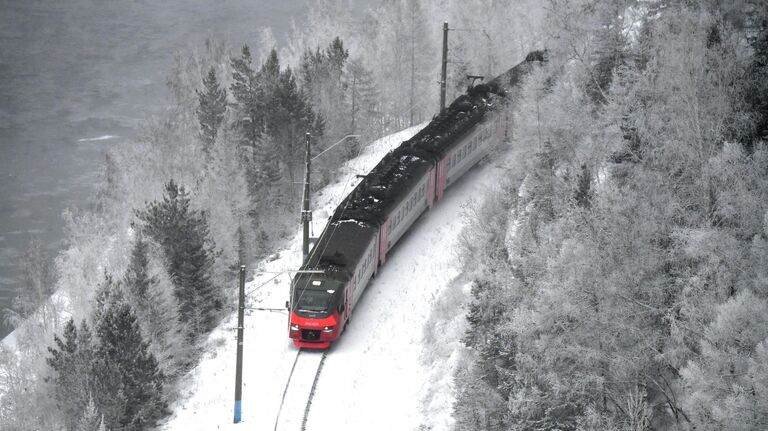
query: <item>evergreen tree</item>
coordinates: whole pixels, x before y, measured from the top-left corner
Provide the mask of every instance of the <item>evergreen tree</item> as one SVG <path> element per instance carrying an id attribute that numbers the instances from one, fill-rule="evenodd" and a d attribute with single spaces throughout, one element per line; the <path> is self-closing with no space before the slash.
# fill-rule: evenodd
<path id="1" fill-rule="evenodd" d="M 581 170 L 577 177 L 577 188 L 575 194 L 575 198 L 577 205 L 588 210 L 591 206 L 592 193 L 591 190 L 591 173 L 586 164 L 581 164 Z"/>
<path id="2" fill-rule="evenodd" d="M 93 351 L 91 331 L 85 321 L 81 322 L 79 333 L 72 318 L 65 325 L 62 337 L 54 336 L 55 347 L 49 347 L 48 350 L 51 356 L 46 359 L 53 372 L 54 396 L 58 408 L 63 416 L 65 427 L 69 430 L 78 430 L 78 424 L 86 412 L 90 401 L 93 382 L 91 375 L 92 371 Z"/>
<path id="3" fill-rule="evenodd" d="M 238 112 L 236 125 L 240 132 L 242 149 L 250 148 L 250 154 L 244 153 L 252 160 L 253 151 L 263 128 L 262 114 L 257 104 L 257 75 L 251 64 L 252 60 L 248 46 L 244 44 L 240 58 L 231 59 L 233 79 L 230 89 L 235 101 L 235 108 Z"/>
<path id="4" fill-rule="evenodd" d="M 166 279 L 160 280 L 157 273 L 153 272 L 150 262 L 150 246 L 139 230 L 131 254 L 131 259 L 123 279 L 127 297 L 132 305 L 141 325 L 142 332 L 149 341 L 158 360 L 166 375 L 173 375 L 177 370 L 177 365 L 182 365 L 185 360 L 178 339 L 180 332 L 178 317 L 178 307 L 171 291 L 172 287 Z"/>
<path id="5" fill-rule="evenodd" d="M 768 7 L 763 7 L 763 14 L 758 27 L 758 35 L 753 44 L 754 50 L 752 62 L 747 71 L 745 83 L 744 98 L 754 117 L 753 133 L 746 145 L 747 150 L 751 152 L 753 148 L 753 141 L 768 138 Z"/>
<path id="6" fill-rule="evenodd" d="M 143 338 L 135 314 L 127 303 L 121 300 L 110 300 L 102 311 L 96 330 L 98 341 L 94 354 L 95 397 L 97 403 L 104 415 L 104 423 L 108 429 L 135 430 L 143 430 L 156 425 L 157 421 L 168 413 L 166 404 L 163 398 L 164 375 L 159 369 L 156 359 L 149 349 L 149 344 Z"/>
<path id="7" fill-rule="evenodd" d="M 264 134 L 258 139 L 255 151 L 255 157 L 254 161 L 258 171 L 258 184 L 261 186 L 273 186 L 280 182 L 282 174 L 280 159 L 276 142 L 274 137 L 270 134 Z"/>
<path id="8" fill-rule="evenodd" d="M 303 54 L 299 72 L 299 77 L 302 83 L 302 89 L 306 96 L 307 103 L 309 104 L 326 119 L 331 128 L 329 132 L 331 136 L 343 136 L 352 132 L 347 118 L 349 99 L 348 95 L 349 85 L 347 74 L 347 62 L 349 54 L 340 38 L 336 37 L 323 51 L 319 47 L 314 51 L 308 50 Z"/>
<path id="9" fill-rule="evenodd" d="M 86 406 L 85 410 L 79 420 L 76 428 L 75 429 L 79 431 L 98 431 L 103 425 L 103 416 L 99 412 L 94 401 L 93 396 L 89 396 L 88 404 Z"/>
<path id="10" fill-rule="evenodd" d="M 124 278 L 125 284 L 133 300 L 132 303 L 139 308 L 146 308 L 150 288 L 157 283 L 157 278 L 153 276 L 149 273 L 149 259 L 148 252 L 149 244 L 145 241 L 141 232 L 138 232 L 132 249 L 130 262 Z"/>
<path id="11" fill-rule="evenodd" d="M 255 73 L 251 65 L 252 59 L 248 45 L 243 45 L 240 57 L 231 59 L 232 75 L 233 81 L 230 88 L 238 107 L 242 109 L 250 104 L 253 97 L 253 90 L 255 78 Z"/>
<path id="12" fill-rule="evenodd" d="M 33 238 L 29 243 L 21 258 L 21 264 L 23 280 L 22 288 L 18 290 L 16 295 L 11 302 L 11 306 L 3 311 L 5 320 L 10 326 L 17 327 L 34 313 L 39 313 L 40 321 L 46 330 L 57 323 L 56 311 L 49 302 L 49 298 L 53 292 L 55 274 L 51 270 L 51 264 L 41 241 L 37 238 Z"/>
<path id="13" fill-rule="evenodd" d="M 178 187 L 172 179 L 166 186 L 166 192 L 161 202 L 156 201 L 149 204 L 145 211 L 137 211 L 137 215 L 144 223 L 144 231 L 161 246 L 165 255 L 167 271 L 174 285 L 174 291 L 179 307 L 179 319 L 184 324 L 190 341 L 211 330 L 218 319 L 218 313 L 222 308 L 222 295 L 212 281 L 212 274 L 215 257 L 214 247 L 210 238 L 207 218 L 204 212 L 191 209 L 189 197 L 183 187 Z"/>
<path id="14" fill-rule="evenodd" d="M 327 48 L 325 55 L 329 63 L 329 71 L 331 75 L 331 78 L 335 78 L 339 82 L 349 55 L 349 51 L 345 48 L 342 40 L 337 35 Z"/>
<path id="15" fill-rule="evenodd" d="M 223 120 L 227 105 L 226 99 L 227 97 L 225 89 L 220 87 L 216 77 L 215 69 L 211 67 L 207 75 L 203 79 L 204 91 L 196 90 L 199 101 L 199 105 L 197 109 L 198 120 L 200 124 L 203 143 L 206 154 L 210 154 L 210 150 L 215 140 L 219 128 Z"/>
<path id="16" fill-rule="evenodd" d="M 349 89 L 348 93 L 349 103 L 349 130 L 353 133 L 361 132 L 364 134 L 377 135 L 381 127 L 380 120 L 381 115 L 379 107 L 379 102 L 380 94 L 374 78 L 372 72 L 365 67 L 360 60 L 352 60 L 348 62 L 347 84 Z"/>
<path id="17" fill-rule="evenodd" d="M 261 75 L 264 85 L 270 92 L 266 94 L 264 99 L 271 102 L 267 117 L 267 132 L 275 141 L 276 149 L 281 161 L 286 168 L 291 183 L 293 183 L 303 156 L 301 149 L 304 134 L 309 131 L 315 138 L 323 134 L 324 126 L 323 120 L 315 114 L 304 93 L 298 86 L 291 68 L 287 67 L 280 72 L 275 50 L 262 68 Z"/>
<path id="18" fill-rule="evenodd" d="M 626 63 L 627 55 L 626 51 L 628 44 L 623 29 L 622 15 L 631 1 L 623 0 L 618 0 L 603 3 L 595 8 L 599 27 L 595 34 L 597 49 L 595 50 L 593 63 L 587 73 L 585 85 L 585 90 L 595 104 L 604 104 L 613 78 L 614 71 L 621 66 Z"/>

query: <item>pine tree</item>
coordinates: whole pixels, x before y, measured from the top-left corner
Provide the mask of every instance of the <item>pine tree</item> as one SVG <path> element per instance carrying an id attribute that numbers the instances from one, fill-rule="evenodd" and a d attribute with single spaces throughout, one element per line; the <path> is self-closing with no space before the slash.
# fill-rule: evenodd
<path id="1" fill-rule="evenodd" d="M 178 306 L 172 292 L 172 286 L 165 278 L 161 281 L 150 265 L 150 246 L 139 230 L 132 250 L 130 262 L 123 279 L 128 299 L 132 305 L 141 325 L 142 332 L 149 341 L 158 360 L 166 375 L 173 375 L 186 360 L 180 352 L 182 349 L 178 340 L 180 331 L 178 319 Z"/>
<path id="2" fill-rule="evenodd" d="M 253 97 L 253 89 L 255 78 L 255 74 L 251 65 L 252 59 L 248 45 L 243 45 L 240 58 L 235 58 L 231 59 L 233 79 L 230 89 L 239 108 L 242 109 L 250 104 Z"/>
<path id="3" fill-rule="evenodd" d="M 166 193 L 161 202 L 156 201 L 149 204 L 145 211 L 137 211 L 137 215 L 144 223 L 144 231 L 162 247 L 166 260 L 166 268 L 174 285 L 174 291 L 179 307 L 179 320 L 186 324 L 187 338 L 191 341 L 212 329 L 218 318 L 218 313 L 222 308 L 222 301 L 221 293 L 212 282 L 212 275 L 215 258 L 214 247 L 210 238 L 207 218 L 204 212 L 190 209 L 190 199 L 183 187 L 178 187 L 172 179 L 166 186 Z"/>
<path id="4" fill-rule="evenodd" d="M 588 76 L 585 83 L 585 91 L 596 104 L 604 104 L 612 82 L 614 72 L 617 68 L 626 63 L 627 57 L 626 48 L 628 44 L 625 36 L 622 32 L 623 24 L 620 18 L 627 5 L 625 0 L 619 0 L 615 2 L 607 2 L 599 7 L 596 13 L 601 26 L 595 35 L 597 48 L 594 54 L 595 59 L 591 69 L 587 71 Z"/>
<path id="5" fill-rule="evenodd" d="M 203 78 L 204 91 L 196 90 L 199 101 L 199 105 L 197 109 L 198 120 L 200 124 L 203 143 L 206 154 L 210 154 L 210 150 L 215 140 L 219 128 L 223 120 L 227 105 L 226 99 L 227 97 L 225 89 L 220 87 L 216 77 L 215 69 L 211 67 L 206 77 Z"/>
<path id="6" fill-rule="evenodd" d="M 577 188 L 575 194 L 575 198 L 577 205 L 588 210 L 591 206 L 592 193 L 591 190 L 591 173 L 588 167 L 584 164 L 581 164 L 581 170 L 577 177 Z"/>
<path id="7" fill-rule="evenodd" d="M 360 60 L 351 60 L 348 64 L 347 78 L 349 106 L 349 130 L 353 133 L 370 134 L 377 135 L 380 129 L 381 125 L 376 123 L 381 121 L 380 119 L 381 115 L 379 107 L 379 103 L 380 93 L 373 76 L 372 72 L 366 68 Z"/>
<path id="8" fill-rule="evenodd" d="M 230 89 L 236 103 L 235 108 L 238 112 L 237 119 L 238 117 L 237 126 L 240 131 L 242 149 L 250 148 L 252 152 L 263 129 L 263 120 L 262 113 L 257 105 L 258 100 L 257 95 L 257 74 L 253 69 L 251 63 L 252 61 L 250 51 L 247 45 L 243 45 L 242 52 L 240 58 L 236 58 L 231 60 L 233 79 Z M 252 153 L 248 156 L 252 157 Z"/>
<path id="9" fill-rule="evenodd" d="M 279 154 L 276 142 L 271 134 L 264 134 L 259 138 L 256 146 L 254 163 L 258 170 L 258 184 L 261 186 L 273 186 L 279 182 L 282 178 L 282 173 Z"/>
<path id="10" fill-rule="evenodd" d="M 329 66 L 329 71 L 331 79 L 336 81 L 337 85 L 342 85 L 341 79 L 343 71 L 349 56 L 349 51 L 345 48 L 342 40 L 337 35 L 326 49 L 325 56 L 328 60 Z"/>
<path id="11" fill-rule="evenodd" d="M 745 82 L 744 97 L 747 104 L 754 116 L 754 131 L 749 141 L 756 141 L 768 137 L 768 7 L 764 7 L 763 16 L 760 21 L 759 31 L 758 35 L 753 44 L 754 50 L 752 62 L 747 71 L 747 78 Z M 745 146 L 750 153 L 754 146 L 753 142 L 747 142 Z"/>
<path id="12" fill-rule="evenodd" d="M 156 359 L 149 349 L 149 344 L 143 338 L 134 312 L 125 301 L 111 300 L 102 311 L 96 330 L 98 341 L 94 354 L 95 396 L 97 403 L 104 415 L 104 423 L 109 429 L 142 430 L 156 425 L 157 421 L 168 413 L 166 404 L 163 398 L 164 375 L 159 369 Z"/>
<path id="13" fill-rule="evenodd" d="M 299 71 L 299 75 L 302 85 L 302 90 L 305 94 L 306 103 L 323 116 L 332 128 L 329 132 L 332 136 L 343 136 L 351 132 L 346 116 L 348 112 L 347 105 L 351 102 L 348 96 L 349 88 L 347 73 L 347 61 L 349 57 L 349 51 L 345 48 L 342 40 L 337 36 L 323 51 L 318 47 L 315 51 L 307 50 L 303 55 Z"/>
<path id="14" fill-rule="evenodd" d="M 54 281 L 54 275 L 51 269 L 51 264 L 41 241 L 37 238 L 33 238 L 29 243 L 21 258 L 21 263 L 23 279 L 23 285 L 11 302 L 11 307 L 4 311 L 4 318 L 9 325 L 16 327 L 24 321 L 34 313 L 39 313 L 41 322 L 46 330 L 55 324 L 57 319 L 56 313 L 51 304 L 46 304 L 53 291 Z"/>
<path id="15" fill-rule="evenodd" d="M 63 416 L 65 425 L 68 430 L 76 430 L 78 424 L 90 401 L 93 381 L 91 377 L 93 357 L 92 335 L 88 326 L 83 320 L 79 333 L 72 318 L 65 325 L 62 337 L 54 336 L 55 347 L 48 347 L 50 355 L 46 361 L 53 371 L 54 395 L 58 407 Z"/>
<path id="16" fill-rule="evenodd" d="M 132 249 L 130 262 L 124 278 L 125 284 L 133 300 L 132 303 L 139 308 L 146 308 L 148 296 L 151 287 L 157 283 L 157 278 L 153 276 L 149 273 L 149 259 L 148 252 L 149 244 L 145 241 L 141 232 L 138 232 Z"/>
<path id="17" fill-rule="evenodd" d="M 305 94 L 298 86 L 292 70 L 289 66 L 280 72 L 276 54 L 274 50 L 262 68 L 260 75 L 263 82 L 263 86 L 272 92 L 266 94 L 264 99 L 270 102 L 266 123 L 267 127 L 267 132 L 275 141 L 277 152 L 281 161 L 286 167 L 291 184 L 295 180 L 296 169 L 303 157 L 303 153 L 300 148 L 304 134 L 309 131 L 315 138 L 323 134 L 324 125 L 322 121 L 314 112 Z"/>
<path id="18" fill-rule="evenodd" d="M 103 416 L 99 412 L 94 401 L 93 396 L 89 396 L 88 403 L 77 424 L 76 430 L 81 431 L 96 431 L 103 425 Z"/>

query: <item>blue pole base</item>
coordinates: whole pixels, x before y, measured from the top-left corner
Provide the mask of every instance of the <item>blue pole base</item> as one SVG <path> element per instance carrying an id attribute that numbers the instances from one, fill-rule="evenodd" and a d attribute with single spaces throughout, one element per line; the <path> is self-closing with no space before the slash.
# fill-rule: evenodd
<path id="1" fill-rule="evenodd" d="M 241 421 L 241 400 L 236 400 L 235 402 L 234 415 L 234 423 L 240 423 Z"/>

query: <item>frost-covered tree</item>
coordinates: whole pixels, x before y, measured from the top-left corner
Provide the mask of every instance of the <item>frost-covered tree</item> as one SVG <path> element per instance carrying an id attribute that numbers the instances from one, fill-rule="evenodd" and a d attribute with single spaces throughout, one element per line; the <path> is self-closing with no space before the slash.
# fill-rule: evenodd
<path id="1" fill-rule="evenodd" d="M 372 72 L 368 70 L 360 59 L 353 58 L 348 62 L 347 77 L 349 108 L 349 130 L 355 133 L 360 133 L 367 137 L 379 136 L 377 134 L 383 125 L 382 123 L 380 107 L 380 92 Z"/>
<path id="2" fill-rule="evenodd" d="M 144 239 L 143 235 L 139 229 L 136 234 L 128 267 L 123 278 L 123 285 L 126 292 L 126 298 L 135 312 L 144 335 L 150 343 L 152 351 L 166 375 L 173 376 L 179 371 L 179 367 L 187 360 L 180 337 L 183 333 L 178 316 L 178 307 L 176 299 L 173 293 L 173 286 L 164 271 L 154 258 L 151 248 L 151 244 Z"/>
<path id="3" fill-rule="evenodd" d="M 737 429 L 763 429 L 768 427 L 768 302 L 763 298 L 755 296 L 751 291 L 745 290 L 718 307 L 715 320 L 710 324 L 701 340 L 701 356 L 690 362 L 681 372 L 688 394 L 685 403 L 693 424 L 700 430 Z"/>
<path id="4" fill-rule="evenodd" d="M 248 167 L 250 172 L 256 173 L 257 169 L 253 164 L 253 152 L 264 128 L 263 119 L 264 114 L 259 108 L 257 75 L 252 66 L 252 58 L 248 45 L 243 45 L 240 57 L 231 59 L 232 79 L 230 91 L 235 100 L 234 108 L 236 112 L 235 124 L 240 133 L 240 144 L 242 153 L 251 160 Z M 250 183 L 256 183 L 255 179 L 251 178 Z"/>
<path id="5" fill-rule="evenodd" d="M 753 42 L 754 54 L 746 76 L 743 94 L 747 105 L 754 115 L 754 124 L 751 139 L 755 140 L 768 138 L 768 83 L 768 39 L 768 7 L 763 6 L 761 13 L 757 21 L 757 36 Z M 747 149 L 753 148 L 753 144 L 748 142 Z"/>
<path id="6" fill-rule="evenodd" d="M 23 280 L 23 285 L 17 292 L 16 296 L 12 299 L 10 308 L 4 310 L 5 321 L 12 326 L 16 327 L 36 313 L 36 319 L 45 331 L 55 330 L 58 319 L 55 303 L 49 300 L 54 290 L 55 276 L 48 254 L 39 238 L 33 238 L 20 258 Z"/>
<path id="7" fill-rule="evenodd" d="M 171 180 L 165 187 L 165 194 L 162 200 L 150 203 L 145 210 L 137 211 L 137 215 L 143 223 L 143 232 L 160 245 L 164 252 L 166 269 L 171 278 L 179 309 L 179 319 L 184 325 L 187 338 L 192 341 L 211 330 L 217 321 L 223 304 L 222 293 L 213 282 L 212 269 L 215 262 L 214 246 L 210 238 L 207 217 L 204 212 L 190 208 L 191 201 L 185 189 Z"/>
<path id="8" fill-rule="evenodd" d="M 99 431 L 103 426 L 103 416 L 99 412 L 94 401 L 92 396 L 90 396 L 86 407 L 77 424 L 76 430 L 81 431 Z"/>
<path id="9" fill-rule="evenodd" d="M 168 413 L 163 391 L 165 379 L 154 356 L 150 351 L 149 344 L 142 336 L 136 316 L 130 306 L 117 295 L 111 295 L 100 311 L 95 333 L 98 340 L 93 355 L 94 399 L 104 417 L 104 423 L 108 429 L 141 430 L 155 426 L 158 420 Z M 107 288 L 120 289 L 117 284 Z"/>
<path id="10" fill-rule="evenodd" d="M 92 367 L 94 355 L 94 348 L 91 330 L 85 321 L 81 323 L 79 332 L 75 324 L 71 318 L 64 326 L 62 337 L 54 336 L 54 347 L 48 347 L 50 355 L 46 360 L 52 371 L 53 396 L 62 415 L 66 429 L 76 431 L 92 399 L 92 395 L 94 380 Z"/>
<path id="11" fill-rule="evenodd" d="M 215 68 L 211 67 L 206 75 L 203 79 L 203 91 L 196 90 L 199 101 L 199 105 L 197 109 L 197 114 L 200 125 L 202 138 L 204 145 L 204 149 L 208 154 L 215 140 L 219 129 L 223 121 L 227 105 L 227 99 L 226 90 L 220 86 L 216 76 Z"/>

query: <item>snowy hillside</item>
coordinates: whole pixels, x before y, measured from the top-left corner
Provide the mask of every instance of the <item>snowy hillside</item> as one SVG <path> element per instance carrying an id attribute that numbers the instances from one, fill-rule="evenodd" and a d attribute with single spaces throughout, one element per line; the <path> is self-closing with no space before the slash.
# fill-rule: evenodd
<path id="1" fill-rule="evenodd" d="M 423 343 L 424 326 L 437 299 L 458 274 L 454 245 L 462 227 L 462 207 L 477 199 L 492 180 L 491 167 L 480 167 L 448 190 L 445 200 L 423 216 L 392 252 L 386 264 L 371 283 L 352 316 L 349 328 L 329 352 L 317 384 L 315 395 L 306 425 L 309 430 L 337 429 L 346 430 L 413 430 L 425 425 L 436 431 L 449 428 L 453 400 L 450 361 L 432 361 L 433 355 Z M 164 430 L 274 429 L 282 401 L 282 409 L 277 429 L 300 429 L 307 396 L 315 369 L 301 362 L 318 362 L 321 354 L 311 353 L 299 359 L 289 392 L 282 394 L 298 352 L 287 336 L 287 313 L 249 310 L 245 320 L 243 396 L 243 423 L 233 425 L 235 341 L 236 315 L 225 321 L 209 338 L 208 353 L 183 384 L 182 401 L 172 406 L 174 414 L 163 426 Z M 359 181 L 354 174 L 367 173 L 386 152 L 417 132 L 422 125 L 388 136 L 367 147 L 363 154 L 346 165 L 341 180 L 314 195 L 314 234 L 319 234 L 333 208 Z M 298 268 L 301 255 L 301 240 L 298 234 L 286 250 L 281 251 L 276 259 L 263 265 L 263 273 L 245 285 L 249 308 L 283 308 L 291 285 L 288 275 L 274 273 Z M 456 346 L 459 335 L 455 333 L 435 342 L 449 349 L 442 357 L 450 357 L 451 346 Z M 451 310 L 450 321 L 463 319 L 461 310 Z"/>

